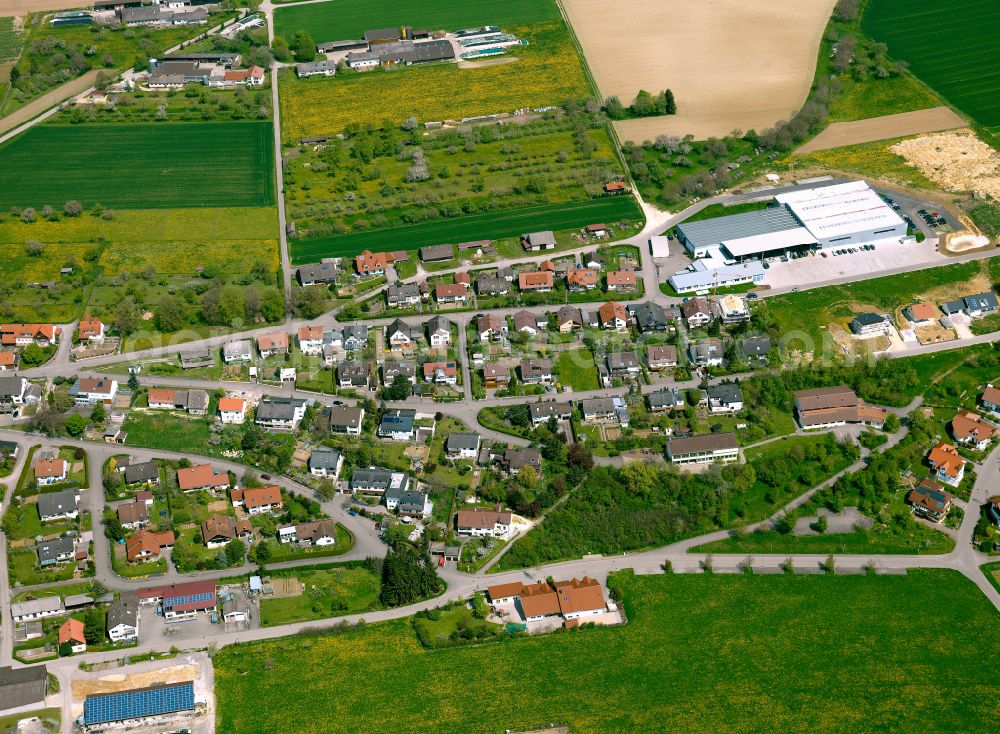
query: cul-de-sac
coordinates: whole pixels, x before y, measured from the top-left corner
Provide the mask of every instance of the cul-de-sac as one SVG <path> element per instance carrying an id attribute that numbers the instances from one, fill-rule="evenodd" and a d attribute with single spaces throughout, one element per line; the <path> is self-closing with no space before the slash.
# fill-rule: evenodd
<path id="1" fill-rule="evenodd" d="M 0 734 L 749 734 L 978 734 L 996 730 L 1000 651 L 1000 8 L 996 0 L 625 0 L 611 5 L 591 0 L 0 0 Z"/>

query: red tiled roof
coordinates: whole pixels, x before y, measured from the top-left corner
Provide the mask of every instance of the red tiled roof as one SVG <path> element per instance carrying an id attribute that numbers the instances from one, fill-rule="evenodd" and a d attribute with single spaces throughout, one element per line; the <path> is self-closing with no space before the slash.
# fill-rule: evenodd
<path id="1" fill-rule="evenodd" d="M 240 412 L 244 410 L 246 403 L 245 399 L 240 398 L 226 397 L 219 400 L 218 408 L 220 412 Z"/>
<path id="2" fill-rule="evenodd" d="M 267 486 L 265 487 L 244 489 L 242 493 L 242 499 L 244 506 L 248 509 L 272 505 L 282 506 L 280 490 L 277 486 Z"/>
<path id="3" fill-rule="evenodd" d="M 258 337 L 258 350 L 264 350 L 287 349 L 289 345 L 288 333 L 283 332 L 276 332 L 265 334 Z"/>
<path id="4" fill-rule="evenodd" d="M 538 272 L 523 272 L 519 273 L 518 278 L 519 288 L 523 289 L 544 288 L 546 287 L 551 288 L 553 285 L 553 276 L 551 272 L 543 271 Z"/>
<path id="5" fill-rule="evenodd" d="M 599 312 L 599 316 L 602 324 L 609 323 L 618 318 L 623 321 L 627 321 L 627 313 L 624 305 L 614 302 L 607 302 L 600 307 Z"/>
<path id="6" fill-rule="evenodd" d="M 224 471 L 218 472 L 210 464 L 205 464 L 179 469 L 177 475 L 179 488 L 183 491 L 229 485 L 229 473 Z"/>
<path id="7" fill-rule="evenodd" d="M 68 618 L 60 627 L 58 633 L 58 639 L 60 645 L 70 642 L 85 643 L 86 641 L 84 634 L 84 623 L 74 618 Z"/>

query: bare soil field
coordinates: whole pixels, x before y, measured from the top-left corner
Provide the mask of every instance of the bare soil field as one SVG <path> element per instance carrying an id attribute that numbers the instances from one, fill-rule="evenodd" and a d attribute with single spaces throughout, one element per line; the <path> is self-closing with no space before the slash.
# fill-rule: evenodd
<path id="1" fill-rule="evenodd" d="M 121 673 L 111 674 L 95 679 L 81 679 L 77 678 L 72 681 L 72 695 L 74 699 L 83 699 L 90 695 L 118 692 L 124 690 L 133 690 L 159 683 L 175 683 L 193 681 L 198 678 L 198 669 L 193 665 L 177 665 L 159 669 L 126 675 Z"/>
<path id="2" fill-rule="evenodd" d="M 929 179 L 948 191 L 959 192 L 971 191 L 980 196 L 1000 200 L 1000 153 L 982 141 L 969 128 L 950 132 L 928 135 L 901 141 L 891 148 L 892 152 L 904 158 L 908 165 L 914 166 Z"/>
<path id="3" fill-rule="evenodd" d="M 81 8 L 91 9 L 93 4 L 76 0 L 0 0 L 0 16 L 22 16 L 30 12 L 49 10 L 63 10 Z"/>
<path id="4" fill-rule="evenodd" d="M 627 106 L 640 88 L 655 93 L 670 87 L 678 103 L 678 115 L 615 122 L 620 139 L 641 142 L 661 134 L 693 134 L 698 138 L 727 135 L 732 129 L 766 128 L 794 113 L 804 103 L 812 81 L 820 40 L 836 0 L 761 1 L 749 4 L 743 0 L 670 0 L 662 3 L 645 0 L 622 0 L 612 7 L 599 0 L 563 0 L 564 9 L 583 49 L 588 64 L 602 96 L 618 96 Z"/>
<path id="5" fill-rule="evenodd" d="M 39 115 L 68 98 L 80 94 L 94 85 L 100 70 L 92 70 L 81 76 L 67 82 L 32 101 L 0 120 L 0 133 L 4 133 L 17 127 Z"/>
<path id="6" fill-rule="evenodd" d="M 941 106 L 934 108 L 883 116 L 850 122 L 839 122 L 831 124 L 818 135 L 797 150 L 795 154 L 800 154 L 881 140 L 965 127 L 967 122 L 948 107 Z"/>

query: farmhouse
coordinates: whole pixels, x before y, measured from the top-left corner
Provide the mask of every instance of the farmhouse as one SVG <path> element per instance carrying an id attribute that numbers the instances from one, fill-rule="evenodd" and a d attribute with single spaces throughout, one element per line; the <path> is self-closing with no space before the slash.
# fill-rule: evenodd
<path id="1" fill-rule="evenodd" d="M 553 231 L 542 231 L 540 232 L 535 232 L 522 235 L 521 241 L 523 246 L 526 251 L 543 251 L 555 249 L 557 244 Z"/>
<path id="2" fill-rule="evenodd" d="M 501 510 L 498 504 L 495 509 L 476 508 L 459 510 L 457 514 L 456 529 L 459 535 L 473 537 L 492 537 L 506 540 L 510 533 L 512 521 L 512 512 L 508 510 Z"/>
<path id="3" fill-rule="evenodd" d="M 64 603 L 61 597 L 56 595 L 43 597 L 22 602 L 14 602 L 9 606 L 13 622 L 18 623 L 37 620 L 55 616 L 59 616 L 65 613 Z"/>
<path id="4" fill-rule="evenodd" d="M 317 61 L 296 64 L 296 73 L 297 77 L 302 78 L 313 76 L 335 76 L 337 65 L 335 61 L 324 59 Z"/>
<path id="5" fill-rule="evenodd" d="M 13 709 L 39 703 L 46 698 L 48 683 L 48 674 L 45 665 L 28 666 L 15 669 L 10 666 L 0 667 L 0 698 L 4 703 L 5 709 Z"/>
<path id="6" fill-rule="evenodd" d="M 739 457 L 739 450 L 735 435 L 730 432 L 671 439 L 667 445 L 667 458 L 674 464 L 703 464 L 718 461 L 726 463 L 738 461 Z"/>
<path id="7" fill-rule="evenodd" d="M 835 387 L 801 390 L 794 393 L 795 407 L 800 426 L 804 429 L 826 428 L 853 423 L 859 423 L 881 427 L 886 417 L 886 410 L 862 402 L 852 389 L 845 385 Z"/>
<path id="8" fill-rule="evenodd" d="M 952 506 L 952 495 L 945 491 L 943 486 L 929 479 L 924 479 L 908 493 L 906 500 L 912 506 L 914 514 L 938 523 L 944 520 Z"/>

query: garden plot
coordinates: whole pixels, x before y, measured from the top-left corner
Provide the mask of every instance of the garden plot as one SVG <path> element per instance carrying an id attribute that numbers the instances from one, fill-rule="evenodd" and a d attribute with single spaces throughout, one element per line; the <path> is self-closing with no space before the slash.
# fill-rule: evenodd
<path id="1" fill-rule="evenodd" d="M 622 121 L 615 123 L 620 139 L 640 142 L 664 134 L 693 134 L 698 138 L 728 135 L 733 129 L 766 128 L 789 117 L 803 104 L 811 86 L 822 34 L 835 2 L 831 0 L 802 0 L 792 3 L 747 3 L 742 0 L 678 0 L 668 3 L 652 3 L 647 0 L 624 0 L 614 6 L 614 21 L 609 23 L 609 6 L 597 0 L 568 0 L 563 4 L 602 96 L 617 96 L 627 105 L 641 88 L 654 93 L 670 87 L 678 102 L 678 115 Z"/>

